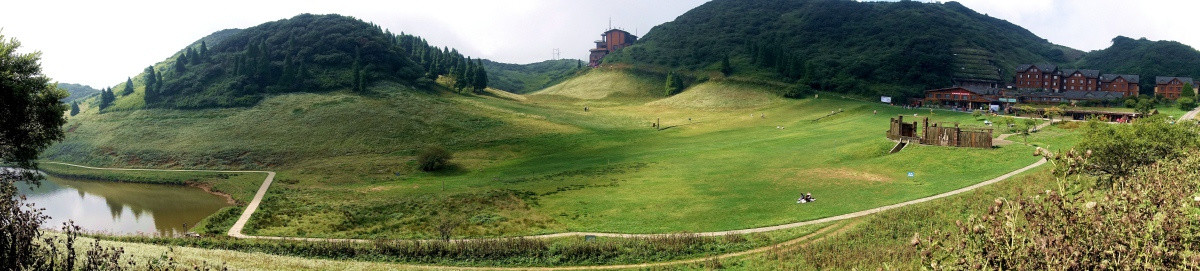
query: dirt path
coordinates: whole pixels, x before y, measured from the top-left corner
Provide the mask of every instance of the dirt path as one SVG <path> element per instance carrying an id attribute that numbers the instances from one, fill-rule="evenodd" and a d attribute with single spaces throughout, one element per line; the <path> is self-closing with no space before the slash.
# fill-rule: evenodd
<path id="1" fill-rule="evenodd" d="M 1200 107 L 1198 107 L 1188 112 L 1179 118 L 1179 120 L 1186 120 L 1195 118 L 1200 111 Z"/>

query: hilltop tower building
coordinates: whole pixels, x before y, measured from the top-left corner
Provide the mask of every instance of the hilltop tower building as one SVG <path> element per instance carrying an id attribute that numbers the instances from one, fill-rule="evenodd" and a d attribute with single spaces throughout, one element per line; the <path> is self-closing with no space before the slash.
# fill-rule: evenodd
<path id="1" fill-rule="evenodd" d="M 618 29 L 610 29 L 602 34 L 602 39 L 595 41 L 596 48 L 590 49 L 589 66 L 592 67 L 596 67 L 601 63 L 601 59 L 610 53 L 633 44 L 637 39 L 638 37 L 626 31 Z"/>

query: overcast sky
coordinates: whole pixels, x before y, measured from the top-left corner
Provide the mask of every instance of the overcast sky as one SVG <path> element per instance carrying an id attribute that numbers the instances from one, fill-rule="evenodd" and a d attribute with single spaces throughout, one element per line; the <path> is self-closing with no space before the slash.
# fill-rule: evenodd
<path id="1" fill-rule="evenodd" d="M 435 45 L 457 48 L 466 55 L 513 63 L 530 63 L 551 59 L 553 49 L 560 49 L 562 58 L 586 59 L 587 51 L 612 20 L 612 25 L 643 36 L 653 26 L 669 21 L 708 0 L 529 0 L 477 1 L 455 0 L 387 1 L 256 1 L 250 0 L 174 1 L 87 1 L 20 0 L 7 2 L 0 12 L 0 33 L 21 40 L 24 51 L 42 50 L 44 73 L 61 82 L 80 83 L 99 88 L 114 85 L 169 56 L 186 45 L 215 31 L 230 28 L 245 28 L 303 13 L 347 15 L 375 23 L 393 31 L 420 35 Z M 1015 23 L 1052 42 L 1087 51 L 1106 48 L 1114 36 L 1145 37 L 1155 40 L 1176 40 L 1193 46 L 1200 45 L 1200 35 L 1191 34 L 1200 17 L 1200 1 L 1133 0 L 962 0 L 963 4 L 977 11 Z"/>

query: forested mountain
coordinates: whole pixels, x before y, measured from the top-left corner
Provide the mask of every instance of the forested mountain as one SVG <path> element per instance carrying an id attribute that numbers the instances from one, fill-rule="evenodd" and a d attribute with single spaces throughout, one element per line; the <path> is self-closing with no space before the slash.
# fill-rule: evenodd
<path id="1" fill-rule="evenodd" d="M 1014 67 L 1021 63 L 1069 63 L 1075 61 L 1081 52 L 1051 43 L 1014 24 L 978 13 L 956 2 L 939 3 L 897 2 L 863 2 L 839 0 L 715 0 L 689 11 L 672 21 L 655 27 L 634 45 L 606 57 L 605 64 L 644 65 L 696 71 L 716 71 L 726 56 L 730 57 L 734 75 L 766 77 L 808 85 L 822 90 L 871 95 L 916 96 L 921 90 L 949 86 L 953 77 L 1011 80 Z"/>
<path id="2" fill-rule="evenodd" d="M 1151 41 L 1144 38 L 1138 40 L 1122 36 L 1118 36 L 1112 40 L 1112 45 L 1108 48 L 1101 50 L 1088 52 L 1074 66 L 1100 70 L 1105 73 L 1131 74 L 1140 75 L 1142 79 L 1141 85 L 1143 94 L 1153 93 L 1154 81 L 1155 76 L 1174 76 L 1195 77 L 1200 76 L 1200 52 L 1191 47 L 1175 41 Z"/>
<path id="3" fill-rule="evenodd" d="M 56 85 L 60 88 L 64 89 L 68 92 L 69 96 L 61 101 L 68 104 L 74 101 L 83 99 L 91 97 L 100 93 L 100 90 L 95 89 L 89 86 L 85 85 L 69 83 L 59 83 Z"/>
<path id="4" fill-rule="evenodd" d="M 165 61 L 150 67 L 127 83 L 141 88 L 145 107 L 192 108 L 247 106 L 255 104 L 265 95 L 290 92 L 316 92 L 346 89 L 364 93 L 375 82 L 390 81 L 421 88 L 430 84 L 439 76 L 446 75 L 456 79 L 454 88 L 465 91 L 479 90 L 487 86 L 487 76 L 482 64 L 451 49 L 431 46 L 422 38 L 404 34 L 396 35 L 375 25 L 347 16 L 302 14 L 292 18 L 266 23 L 242 30 L 232 29 L 217 32 L 196 42 Z M 115 89 L 125 89 L 122 84 Z"/>
<path id="5" fill-rule="evenodd" d="M 564 80 L 576 72 L 587 67 L 580 60 L 568 59 L 550 60 L 528 64 L 510 64 L 484 60 L 483 64 L 489 75 L 489 86 L 498 89 L 519 94 L 537 91 L 558 83 Z"/>

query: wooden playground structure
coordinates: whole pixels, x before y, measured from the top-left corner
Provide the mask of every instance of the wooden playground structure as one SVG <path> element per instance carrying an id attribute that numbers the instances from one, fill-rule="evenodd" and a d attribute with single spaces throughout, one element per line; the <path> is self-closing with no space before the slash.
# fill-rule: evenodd
<path id="1" fill-rule="evenodd" d="M 958 123 L 930 123 L 929 118 L 917 117 L 922 120 L 906 123 L 903 115 L 891 119 L 890 128 L 887 133 L 887 138 L 896 141 L 897 145 L 888 153 L 894 153 L 898 152 L 908 145 L 914 143 L 918 144 L 955 147 L 988 148 L 992 148 L 992 136 L 993 130 L 989 128 L 978 128 L 960 127 Z"/>

